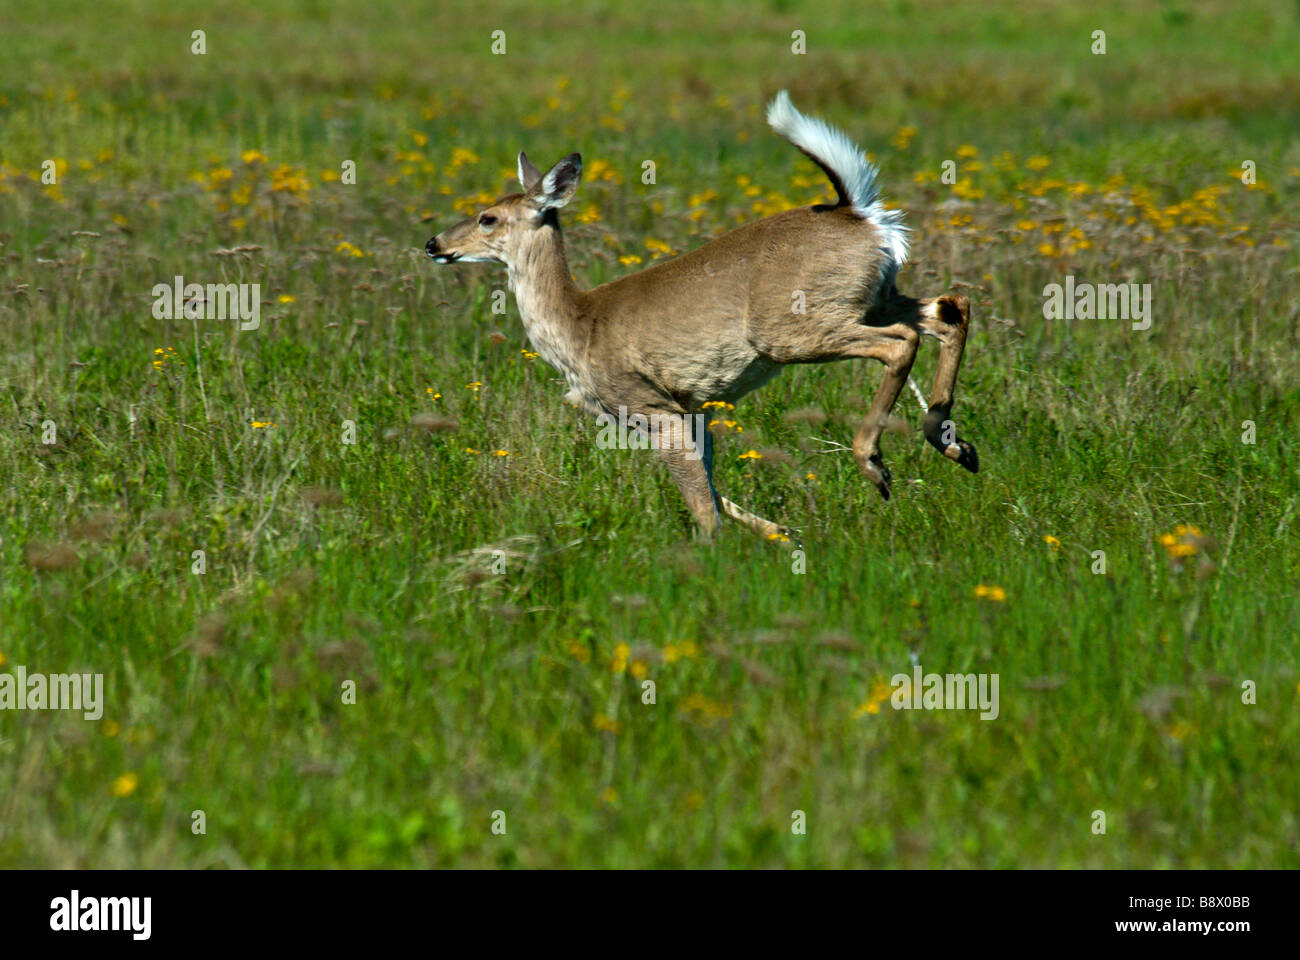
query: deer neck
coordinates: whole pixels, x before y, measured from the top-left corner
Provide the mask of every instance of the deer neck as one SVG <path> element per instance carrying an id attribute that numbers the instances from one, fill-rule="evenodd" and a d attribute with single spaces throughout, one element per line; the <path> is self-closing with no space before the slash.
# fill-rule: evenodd
<path id="1" fill-rule="evenodd" d="M 558 225 L 547 224 L 532 232 L 521 243 L 508 267 L 509 285 L 515 294 L 526 333 L 535 350 L 549 363 L 561 371 L 572 386 L 576 387 L 589 334 L 580 307 L 581 292 L 572 278 L 564 252 L 563 240 Z"/>

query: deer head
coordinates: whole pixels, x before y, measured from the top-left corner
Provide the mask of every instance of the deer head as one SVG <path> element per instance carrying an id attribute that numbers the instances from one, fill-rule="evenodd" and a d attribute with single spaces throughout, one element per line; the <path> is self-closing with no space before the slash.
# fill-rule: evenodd
<path id="1" fill-rule="evenodd" d="M 502 197 L 483 210 L 430 239 L 426 245 L 426 252 L 436 263 L 447 264 L 458 262 L 501 262 L 512 268 L 519 263 L 533 236 L 540 230 L 557 224 L 554 211 L 568 203 L 577 191 L 582 175 L 582 161 L 579 153 L 571 153 L 559 161 L 544 176 L 521 151 L 518 157 L 518 177 L 525 192 Z"/>

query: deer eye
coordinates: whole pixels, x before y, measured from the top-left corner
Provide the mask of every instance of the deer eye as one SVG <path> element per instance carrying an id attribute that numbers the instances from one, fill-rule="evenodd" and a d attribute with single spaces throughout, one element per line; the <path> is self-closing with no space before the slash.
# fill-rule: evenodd
<path id="1" fill-rule="evenodd" d="M 494 226 L 498 223 L 498 218 L 492 215 L 484 214 L 479 217 L 479 225 L 482 227 L 489 228 Z"/>

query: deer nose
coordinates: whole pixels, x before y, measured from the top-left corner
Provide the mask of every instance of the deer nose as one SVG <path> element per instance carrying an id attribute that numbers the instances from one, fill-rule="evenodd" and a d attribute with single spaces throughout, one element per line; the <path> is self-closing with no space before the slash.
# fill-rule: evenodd
<path id="1" fill-rule="evenodd" d="M 428 256 L 433 257 L 437 252 L 437 237 L 435 236 L 428 241 L 425 248 Z"/>

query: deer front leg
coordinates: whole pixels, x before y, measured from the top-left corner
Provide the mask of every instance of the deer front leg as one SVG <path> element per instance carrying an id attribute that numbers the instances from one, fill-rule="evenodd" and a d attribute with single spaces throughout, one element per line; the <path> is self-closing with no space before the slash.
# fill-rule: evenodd
<path id="1" fill-rule="evenodd" d="M 922 302 L 921 325 L 924 331 L 933 335 L 940 341 L 940 357 L 930 398 L 930 405 L 924 420 L 924 436 L 934 448 L 972 473 L 979 471 L 978 453 L 973 445 L 957 436 L 951 418 L 956 380 L 963 353 L 969 325 L 969 300 L 965 295 L 944 296 Z"/>
<path id="2" fill-rule="evenodd" d="M 661 418 L 664 425 L 659 429 L 657 449 L 660 458 L 668 468 L 699 527 L 699 531 L 704 539 L 712 539 L 721 523 L 710 474 L 704 462 L 705 450 L 688 447 L 678 416 L 670 414 Z"/>

